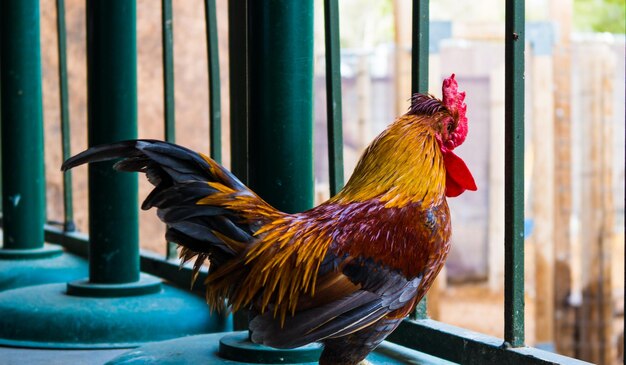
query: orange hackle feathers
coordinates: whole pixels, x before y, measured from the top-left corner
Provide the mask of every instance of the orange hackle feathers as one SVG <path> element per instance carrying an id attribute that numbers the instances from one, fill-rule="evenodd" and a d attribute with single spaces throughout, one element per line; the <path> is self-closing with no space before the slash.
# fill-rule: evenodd
<path id="1" fill-rule="evenodd" d="M 445 187 L 445 171 L 441 154 L 438 147 L 432 123 L 440 123 L 437 119 L 431 120 L 423 116 L 407 114 L 397 120 L 375 139 L 365 151 L 348 183 L 331 201 L 343 204 L 366 201 L 372 199 L 378 199 L 388 207 L 402 207 L 408 204 L 418 202 L 426 205 L 439 203 L 442 198 L 441 194 Z"/>

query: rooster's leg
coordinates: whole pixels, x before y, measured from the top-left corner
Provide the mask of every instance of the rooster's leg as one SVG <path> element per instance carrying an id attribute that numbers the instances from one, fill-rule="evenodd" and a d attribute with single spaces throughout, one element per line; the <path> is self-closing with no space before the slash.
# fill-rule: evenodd
<path id="1" fill-rule="evenodd" d="M 364 358 L 383 341 L 398 325 L 402 319 L 395 318 L 391 319 L 383 318 L 370 326 L 348 335 L 324 340 L 324 349 L 319 361 L 319 365 L 366 365 L 371 364 Z"/>

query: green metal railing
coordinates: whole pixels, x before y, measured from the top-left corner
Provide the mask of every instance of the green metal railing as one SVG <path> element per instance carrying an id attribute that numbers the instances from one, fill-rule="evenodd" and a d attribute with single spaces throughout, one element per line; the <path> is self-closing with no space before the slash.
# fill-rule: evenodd
<path id="1" fill-rule="evenodd" d="M 231 171 L 243 182 L 247 184 L 249 179 L 248 164 L 248 127 L 249 97 L 247 87 L 248 63 L 247 51 L 248 39 L 248 11 L 247 0 L 228 0 L 229 54 L 230 107 L 230 119 Z"/>
<path id="2" fill-rule="evenodd" d="M 428 93 L 429 65 L 429 25 L 430 21 L 429 10 L 429 0 L 413 0 L 412 5 L 412 37 L 411 60 L 411 93 Z M 426 295 L 420 302 L 413 313 L 410 316 L 411 319 L 427 319 L 427 302 L 428 298 Z"/>
<path id="3" fill-rule="evenodd" d="M 411 89 L 412 93 L 428 93 L 429 65 L 429 25 L 430 21 L 429 10 L 429 0 L 413 0 L 412 13 L 412 44 L 411 53 L 412 57 L 411 68 Z"/>
<path id="4" fill-rule="evenodd" d="M 505 243 L 505 301 L 504 316 L 505 322 L 504 335 L 506 343 L 514 347 L 524 346 L 524 68 L 525 10 L 524 1 L 514 0 L 506 0 L 505 48 Z"/>
<path id="5" fill-rule="evenodd" d="M 219 59 L 217 26 L 216 13 L 216 5 L 215 0 L 204 0 L 205 12 L 206 36 L 207 43 L 208 65 L 209 84 L 210 130 L 210 156 L 220 164 L 222 160 L 221 149 L 221 93 Z"/>
<path id="6" fill-rule="evenodd" d="M 325 0 L 324 6 L 326 80 L 327 130 L 329 169 L 329 177 L 330 195 L 333 196 L 343 187 L 344 182 L 343 159 L 342 107 L 341 88 L 340 57 L 339 30 L 339 7 L 338 0 Z"/>
<path id="7" fill-rule="evenodd" d="M 310 209 L 313 199 L 312 136 L 313 94 L 313 0 L 285 3 L 278 1 L 229 0 L 228 4 L 229 30 L 231 158 L 233 172 L 270 202 L 287 211 Z M 489 337 L 427 319 L 424 310 L 414 319 L 404 321 L 390 338 L 393 342 L 453 361 L 468 363 L 531 364 L 580 363 L 576 360 L 524 347 L 523 207 L 524 81 L 524 1 L 506 0 L 506 139 L 505 326 L 505 339 Z M 136 85 L 125 83 L 136 78 L 135 12 L 133 1 L 117 1 L 88 11 L 89 38 L 105 34 L 108 41 L 126 44 L 124 52 L 112 54 L 89 46 L 89 61 L 90 145 L 136 137 Z M 123 260 L 115 266 L 115 272 L 109 272 L 103 259 L 112 249 L 124 250 L 137 245 L 137 181 L 134 175 L 113 173 L 109 162 L 90 166 L 90 206 L 106 204 L 112 208 L 106 216 L 97 216 L 98 211 L 90 212 L 93 270 L 91 279 L 97 282 L 124 282 L 137 280 L 140 270 L 164 278 L 179 286 L 188 287 L 192 271 L 155 254 L 115 255 Z M 343 186 L 342 122 L 338 0 L 325 0 L 326 83 L 330 190 L 335 193 Z M 219 63 L 215 0 L 205 0 L 205 10 L 210 89 L 210 153 L 215 160 L 221 160 L 221 123 Z M 172 0 L 162 0 L 164 115 L 165 140 L 175 142 L 173 26 Z M 413 0 L 412 92 L 426 92 L 428 88 L 429 1 Z M 87 236 L 73 230 L 71 174 L 66 172 L 64 178 L 64 202 L 65 212 L 63 228 L 45 226 L 45 241 L 61 244 L 70 252 L 87 256 Z M 64 12 L 64 0 L 57 0 L 63 157 L 70 155 Z M 34 195 L 43 193 L 42 185 L 32 181 L 43 181 L 43 167 L 26 170 L 20 179 L 9 179 L 3 174 L 3 189 L 10 192 L 13 185 Z M 44 143 L 21 143 L 20 135 L 9 134 L 19 130 L 3 123 L 3 150 L 33 146 L 37 151 L 23 151 L 32 165 Z M 18 68 L 24 62 L 39 62 L 25 54 L 3 52 L 2 66 L 3 94 L 14 89 L 5 71 L 11 64 Z M 13 221 L 11 194 L 4 192 L 4 237 L 20 222 Z M 29 220 L 42 218 L 43 198 L 26 213 Z M 36 231 L 33 237 L 21 237 L 19 241 L 44 244 Z M 35 98 L 41 98 L 40 83 L 34 82 L 29 92 Z M 111 12 L 119 12 L 114 18 L 127 20 L 110 25 L 106 16 Z M 274 26 L 287 21 L 293 32 L 283 32 Z M 90 123 L 97 118 L 104 119 L 116 126 L 101 130 L 105 123 Z M 41 120 L 41 109 L 33 109 L 29 120 Z M 103 231 L 114 244 L 99 245 Z M 3 171 L 20 172 L 19 166 L 3 165 Z M 98 72 L 98 61 L 107 65 L 108 72 Z M 11 112 L 10 105 L 3 104 L 3 117 Z M 19 50 L 20 40 L 15 40 L 18 44 L 1 46 Z M 11 19 L 10 14 L 3 13 L 3 24 Z M 43 161 L 36 160 L 34 166 L 43 166 Z M 40 75 L 34 73 L 31 78 L 40 80 Z M 23 3 L 30 7 L 36 0 Z M 111 231 L 119 232 L 112 240 Z M 287 159 L 291 164 L 277 163 Z M 96 7 L 98 2 L 87 2 Z"/>
<path id="8" fill-rule="evenodd" d="M 164 139 L 169 142 L 176 143 L 175 116 L 174 74 L 173 32 L 173 21 L 172 0 L 162 0 L 162 53 L 164 98 L 163 102 L 164 106 Z"/>
<path id="9" fill-rule="evenodd" d="M 176 143 L 175 114 L 174 74 L 173 32 L 173 19 L 172 0 L 162 0 L 161 6 L 162 14 L 162 53 L 164 102 L 164 139 L 169 142 Z M 176 243 L 166 242 L 166 259 L 172 259 L 177 257 L 177 247 Z"/>
<path id="10" fill-rule="evenodd" d="M 61 123 L 62 151 L 63 160 L 68 159 L 71 155 L 69 103 L 67 64 L 66 36 L 65 15 L 65 7 L 64 0 L 57 0 L 56 4 L 57 8 L 57 34 L 58 48 L 59 80 Z M 63 190 L 64 218 L 63 222 L 65 231 L 75 231 L 75 226 L 73 212 L 72 181 L 72 172 L 69 170 L 63 173 Z"/>

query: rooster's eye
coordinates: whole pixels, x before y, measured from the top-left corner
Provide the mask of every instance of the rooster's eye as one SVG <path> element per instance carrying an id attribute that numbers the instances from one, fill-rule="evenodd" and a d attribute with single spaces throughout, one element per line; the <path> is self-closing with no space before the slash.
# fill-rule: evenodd
<path id="1" fill-rule="evenodd" d="M 447 129 L 448 133 L 452 133 L 454 131 L 455 127 L 453 123 L 449 123 L 447 126 Z"/>

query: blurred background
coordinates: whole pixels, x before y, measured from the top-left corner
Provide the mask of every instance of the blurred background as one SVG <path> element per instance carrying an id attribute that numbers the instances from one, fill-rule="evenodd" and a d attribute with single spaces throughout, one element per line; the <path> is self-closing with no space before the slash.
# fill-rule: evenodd
<path id="1" fill-rule="evenodd" d="M 624 233 L 625 61 L 626 5 L 624 0 L 527 0 L 526 51 L 526 141 L 525 145 L 526 187 L 526 344 L 603 364 L 620 363 L 623 355 L 624 311 Z M 462 90 L 466 90 L 470 131 L 466 143 L 457 150 L 474 174 L 480 190 L 450 200 L 454 231 L 452 252 L 429 297 L 429 314 L 432 318 L 494 336 L 503 337 L 504 212 L 504 2 L 493 0 L 458 1 L 430 0 L 430 93 L 440 97 L 441 80 L 455 72 Z M 340 0 L 345 174 L 348 178 L 365 146 L 384 128 L 407 109 L 410 90 L 411 0 Z M 178 143 L 199 151 L 209 152 L 208 86 L 203 2 L 199 0 L 174 1 L 175 99 Z M 138 28 L 139 137 L 163 139 L 163 103 L 160 7 L 157 1 L 137 0 Z M 63 214 L 58 84 L 54 1 L 42 1 L 42 54 L 43 58 L 48 219 L 61 221 Z M 86 52 L 85 3 L 81 0 L 66 0 L 72 152 L 87 148 Z M 329 197 L 328 177 L 322 0 L 316 2 L 315 77 L 315 171 L 317 204 Z M 224 166 L 230 166 L 229 125 L 227 0 L 217 0 L 222 94 Z M 141 212 L 141 248 L 165 254 L 164 228 L 153 212 Z M 74 171 L 75 219 L 80 231 L 87 232 L 87 168 Z M 150 185 L 140 178 L 140 197 L 148 193 Z"/>

